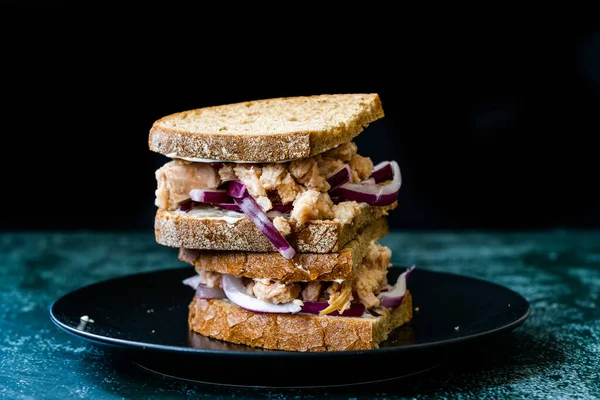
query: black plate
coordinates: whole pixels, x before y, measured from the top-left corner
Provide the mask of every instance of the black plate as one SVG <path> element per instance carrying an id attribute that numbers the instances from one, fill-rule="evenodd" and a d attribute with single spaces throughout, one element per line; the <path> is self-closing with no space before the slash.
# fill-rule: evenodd
<path id="1" fill-rule="evenodd" d="M 183 267 L 133 275 L 92 284 L 69 293 L 55 301 L 50 308 L 50 319 L 62 329 L 95 344 L 128 351 L 135 363 L 146 370 L 187 380 L 221 384 L 247 386 L 294 387 L 345 385 L 386 380 L 426 371 L 439 364 L 442 356 L 464 344 L 496 334 L 510 331 L 522 324 L 530 313 L 530 306 L 525 298 L 513 291 L 497 284 L 465 276 L 419 269 L 413 270 L 408 281 L 415 309 L 413 321 L 408 325 L 397 329 L 379 349 L 356 351 L 324 352 L 292 352 L 276 351 L 231 344 L 204 337 L 189 331 L 187 327 L 187 307 L 194 292 L 180 282 L 194 273 L 192 268 Z M 393 281 L 404 268 L 392 267 L 388 278 Z M 87 316 L 95 322 L 82 323 L 81 316 Z M 381 366 L 364 369 L 364 365 Z"/>

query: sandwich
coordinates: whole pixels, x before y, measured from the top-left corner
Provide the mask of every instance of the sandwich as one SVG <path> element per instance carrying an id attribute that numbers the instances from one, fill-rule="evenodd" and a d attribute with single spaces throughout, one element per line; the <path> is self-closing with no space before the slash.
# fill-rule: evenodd
<path id="1" fill-rule="evenodd" d="M 413 267 L 404 271 L 393 283 L 387 280 L 392 251 L 379 242 L 389 231 L 387 215 L 398 206 L 397 196 L 401 185 L 400 167 L 396 161 L 384 161 L 375 165 L 369 157 L 360 154 L 354 139 L 372 123 L 384 116 L 381 100 L 376 93 L 314 95 L 267 99 L 199 108 L 168 115 L 154 122 L 149 133 L 149 149 L 169 158 L 155 173 L 156 179 L 154 231 L 157 244 L 178 249 L 178 260 L 190 265 L 191 275 L 181 283 L 192 288 L 187 324 L 190 330 L 204 336 L 232 343 L 283 351 L 339 351 L 377 348 L 393 330 L 412 321 L 412 298 L 405 282 Z"/>

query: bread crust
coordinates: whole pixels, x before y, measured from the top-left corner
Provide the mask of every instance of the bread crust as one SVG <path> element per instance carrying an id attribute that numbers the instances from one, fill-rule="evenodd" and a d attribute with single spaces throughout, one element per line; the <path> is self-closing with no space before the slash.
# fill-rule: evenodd
<path id="1" fill-rule="evenodd" d="M 196 158 L 238 162 L 279 162 L 310 157 L 349 141 L 361 133 L 368 124 L 384 116 L 381 101 L 377 93 L 361 94 L 333 94 L 267 99 L 195 109 L 172 114 L 155 121 L 150 129 L 148 141 L 150 150 L 174 158 Z"/>
<path id="2" fill-rule="evenodd" d="M 277 250 L 267 238 L 258 229 L 251 220 L 245 217 L 231 223 L 221 219 L 213 219 L 190 215 L 182 212 L 157 209 L 154 226 L 156 243 L 170 247 L 205 250 L 266 252 L 276 252 Z M 378 219 L 387 216 L 390 211 L 396 208 L 399 203 L 395 202 L 387 206 L 370 206 L 365 203 L 361 203 L 359 212 L 352 220 L 344 222 L 333 220 L 311 220 L 303 227 L 299 229 L 292 227 L 292 233 L 285 237 L 298 253 L 323 253 L 338 252 L 363 229 L 369 224 Z"/>
<path id="3" fill-rule="evenodd" d="M 277 252 L 238 252 L 206 251 L 181 248 L 177 257 L 182 261 L 193 265 L 198 269 L 203 269 L 220 273 L 242 276 L 250 278 L 269 278 L 279 280 L 283 282 L 298 282 L 318 280 L 325 281 L 340 280 L 348 280 L 353 278 L 355 269 L 360 265 L 367 252 L 371 241 L 378 240 L 389 232 L 387 221 L 384 216 L 370 224 L 358 235 L 354 239 L 347 243 L 341 251 L 329 253 L 298 253 L 291 259 L 287 259 Z"/>
<path id="4" fill-rule="evenodd" d="M 243 309 L 226 300 L 194 298 L 189 304 L 188 325 L 191 330 L 202 335 L 234 343 L 277 350 L 309 352 L 330 351 L 364 350 L 378 348 L 394 329 L 409 322 L 412 318 L 412 299 L 411 294 L 408 290 L 401 305 L 392 311 L 385 310 L 379 317 L 366 318 L 304 314 L 289 314 L 255 313 Z"/>

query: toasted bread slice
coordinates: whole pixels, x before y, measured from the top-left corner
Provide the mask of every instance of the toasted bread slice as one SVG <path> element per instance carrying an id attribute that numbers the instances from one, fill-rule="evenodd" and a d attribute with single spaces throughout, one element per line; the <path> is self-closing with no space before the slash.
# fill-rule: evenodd
<path id="1" fill-rule="evenodd" d="M 352 240 L 347 243 L 341 251 L 329 253 L 298 253 L 291 259 L 287 259 L 277 252 L 262 253 L 258 252 L 220 251 L 205 251 L 181 248 L 179 252 L 179 260 L 193 265 L 198 268 L 225 274 L 244 276 L 250 278 L 269 278 L 287 282 L 347 280 L 352 279 L 356 268 L 364 258 L 371 242 L 376 241 L 388 233 L 389 229 L 385 216 L 373 222 Z"/>
<path id="2" fill-rule="evenodd" d="M 413 314 L 411 293 L 407 291 L 401 305 L 391 311 L 383 309 L 379 316 L 348 317 L 307 314 L 290 314 L 256 313 L 242 309 L 227 300 L 208 300 L 195 297 L 189 305 L 188 324 L 190 329 L 202 335 L 234 343 L 277 350 L 309 352 L 359 350 L 378 348 L 380 343 L 386 340 L 393 330 L 409 322 Z"/>
<path id="3" fill-rule="evenodd" d="M 201 108 L 168 115 L 154 122 L 149 133 L 149 150 L 174 158 L 205 159 L 238 162 L 279 162 L 310 157 L 349 141 L 362 132 L 368 124 L 384 116 L 381 101 L 377 94 L 328 94 L 320 95 L 267 99 Z"/>
<path id="4" fill-rule="evenodd" d="M 216 218 L 214 214 L 204 210 L 185 212 L 158 209 L 155 218 L 155 236 L 157 243 L 170 247 L 205 250 L 248 251 L 255 252 L 276 252 L 277 250 L 262 232 L 246 217 L 233 217 L 228 216 Z M 361 203 L 357 212 L 353 219 L 347 221 L 329 220 L 312 220 L 300 229 L 292 228 L 292 232 L 286 238 L 298 253 L 323 253 L 338 252 L 364 228 L 379 218 L 387 216 L 389 211 L 397 207 L 397 201 L 387 206 L 370 206 L 365 203 Z"/>

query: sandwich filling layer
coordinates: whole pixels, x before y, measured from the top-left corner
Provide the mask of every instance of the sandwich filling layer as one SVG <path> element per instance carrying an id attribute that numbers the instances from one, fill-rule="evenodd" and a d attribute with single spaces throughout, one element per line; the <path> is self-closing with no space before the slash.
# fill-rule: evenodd
<path id="1" fill-rule="evenodd" d="M 283 207 L 290 218 L 274 217 L 273 224 L 285 236 L 291 232 L 290 223 L 300 227 L 310 220 L 324 220 L 337 219 L 342 221 L 351 220 L 358 211 L 358 203 L 354 201 L 343 201 L 335 204 L 329 193 L 331 186 L 327 180 L 347 164 L 351 174 L 349 182 L 354 183 L 365 182 L 373 173 L 373 163 L 370 158 L 357 154 L 357 145 L 352 142 L 347 142 L 333 149 L 313 157 L 281 163 L 205 163 L 174 159 L 157 170 L 155 174 L 158 185 L 155 203 L 158 208 L 166 210 L 177 210 L 190 201 L 190 192 L 195 189 L 208 190 L 215 190 L 226 182 L 240 181 L 265 212 Z"/>
<path id="2" fill-rule="evenodd" d="M 382 303 L 378 296 L 382 291 L 389 288 L 387 280 L 387 271 L 390 266 L 391 250 L 373 241 L 369 246 L 366 254 L 361 264 L 357 267 L 351 280 L 294 282 L 283 282 L 279 280 L 267 278 L 241 278 L 244 293 L 264 303 L 284 305 L 295 302 L 315 302 L 326 303 L 324 308 L 318 313 L 325 315 L 336 312 L 342 314 L 354 305 L 362 305 L 367 310 L 379 307 Z M 200 268 L 196 268 L 197 274 L 194 278 L 194 285 L 209 289 L 222 289 L 224 274 L 210 271 Z"/>

